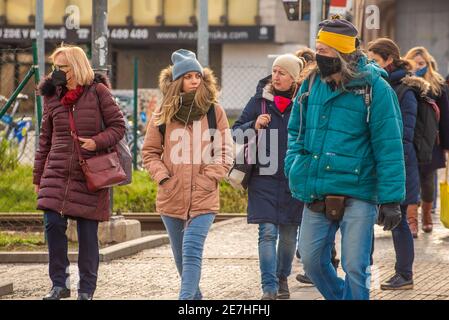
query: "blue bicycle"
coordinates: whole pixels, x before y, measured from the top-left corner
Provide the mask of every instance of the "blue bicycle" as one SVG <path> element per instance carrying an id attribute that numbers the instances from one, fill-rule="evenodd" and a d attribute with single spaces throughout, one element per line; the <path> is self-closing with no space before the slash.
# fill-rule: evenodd
<path id="1" fill-rule="evenodd" d="M 29 132 L 32 124 L 32 118 L 23 116 L 19 119 L 15 119 L 15 114 L 17 113 L 20 103 L 24 101 L 28 100 L 28 96 L 24 94 L 19 94 L 16 99 L 13 106 L 11 113 L 5 115 L 0 119 L 0 123 L 4 125 L 3 129 L 0 129 L 0 143 L 6 138 L 6 142 L 7 140 L 11 149 L 17 149 L 17 160 L 20 160 L 23 156 L 25 152 L 27 144 Z M 6 104 L 7 98 L 1 95 L 0 96 L 0 104 Z"/>

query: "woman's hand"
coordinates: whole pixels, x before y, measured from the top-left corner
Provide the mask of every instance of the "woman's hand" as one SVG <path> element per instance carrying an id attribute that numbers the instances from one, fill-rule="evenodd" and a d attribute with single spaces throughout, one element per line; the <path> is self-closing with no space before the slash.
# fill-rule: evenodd
<path id="1" fill-rule="evenodd" d="M 82 148 L 87 150 L 90 151 L 95 151 L 96 149 L 96 144 L 94 140 L 93 139 L 85 138 L 78 137 L 79 141 L 80 141 L 84 144 L 81 145 Z"/>
<path id="2" fill-rule="evenodd" d="M 39 185 L 34 185 L 35 193 L 37 194 L 39 191 Z"/>
<path id="3" fill-rule="evenodd" d="M 258 130 L 262 128 L 263 128 L 267 127 L 271 120 L 271 115 L 267 114 L 261 114 L 257 119 L 255 125 L 255 129 Z"/>

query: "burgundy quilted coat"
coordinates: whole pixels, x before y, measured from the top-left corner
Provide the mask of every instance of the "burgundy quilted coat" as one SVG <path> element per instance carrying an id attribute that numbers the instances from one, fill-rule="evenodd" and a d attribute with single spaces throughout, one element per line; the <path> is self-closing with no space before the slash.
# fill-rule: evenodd
<path id="1" fill-rule="evenodd" d="M 70 133 L 69 118 L 69 110 L 67 106 L 63 106 L 60 101 L 62 88 L 54 86 L 50 79 L 46 78 L 39 86 L 40 93 L 44 98 L 44 109 L 38 148 L 36 152 L 33 175 L 33 183 L 40 186 L 37 207 L 40 211 L 48 209 L 59 213 L 64 216 L 85 218 L 90 220 L 105 221 L 109 220 L 109 189 L 105 189 L 95 192 L 88 191 L 83 173 L 80 168 L 77 151 Z M 76 103 L 74 109 L 74 117 L 79 137 L 90 138 L 96 142 L 97 150 L 93 152 L 81 148 L 83 157 L 87 159 L 97 154 L 105 153 L 106 149 L 116 144 L 125 135 L 125 124 L 121 111 L 110 93 L 108 79 L 96 73 L 93 84 L 85 87 L 83 94 Z M 106 128 L 102 132 L 102 118 Z"/>

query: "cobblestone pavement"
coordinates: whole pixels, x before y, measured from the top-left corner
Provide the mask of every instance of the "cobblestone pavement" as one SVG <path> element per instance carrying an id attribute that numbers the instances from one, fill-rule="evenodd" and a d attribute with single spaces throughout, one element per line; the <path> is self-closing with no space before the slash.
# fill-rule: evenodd
<path id="1" fill-rule="evenodd" d="M 207 239 L 205 247 L 202 276 L 200 285 L 205 299 L 259 299 L 261 295 L 257 248 L 257 225 L 247 225 L 245 218 L 239 218 L 215 224 Z M 433 234 L 425 234 L 421 232 L 415 242 L 416 257 L 414 268 L 415 290 L 399 291 L 380 291 L 380 283 L 392 275 L 394 268 L 394 251 L 390 232 L 384 232 L 376 225 L 375 264 L 372 269 L 372 299 L 449 299 L 449 230 L 442 227 L 439 223 L 437 216 L 434 216 L 435 228 Z M 95 295 L 95 299 L 177 299 L 180 280 L 173 261 L 170 247 L 166 245 L 145 251 L 132 256 L 101 264 L 99 272 L 98 287 Z M 0 269 L 0 279 L 14 282 L 14 294 L 2 297 L 4 299 L 40 299 L 50 288 L 47 264 L 1 264 Z M 290 289 L 292 293 L 291 299 L 323 299 L 314 287 L 301 284 L 295 280 L 296 273 L 303 271 L 299 262 L 295 257 L 292 274 L 289 278 Z M 77 265 L 71 265 L 71 287 L 75 297 L 77 279 Z M 340 252 L 338 241 L 337 236 L 337 251 Z M 344 275 L 340 267 L 339 274 Z"/>

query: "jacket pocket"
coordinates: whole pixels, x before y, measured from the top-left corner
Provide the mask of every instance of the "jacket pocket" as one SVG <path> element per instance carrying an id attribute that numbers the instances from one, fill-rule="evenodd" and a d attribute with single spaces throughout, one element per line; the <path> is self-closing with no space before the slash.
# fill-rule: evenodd
<path id="1" fill-rule="evenodd" d="M 352 174 L 358 176 L 360 175 L 361 165 L 361 159 L 345 156 L 332 154 L 328 154 L 328 160 L 325 169 L 328 172 L 335 172 L 339 173 Z"/>
<path id="2" fill-rule="evenodd" d="M 218 184 L 216 180 L 202 174 L 198 174 L 196 177 L 195 184 L 197 190 L 212 191 L 216 190 Z"/>
<path id="3" fill-rule="evenodd" d="M 158 189 L 156 201 L 156 210 L 160 213 L 179 213 L 183 211 L 184 201 L 181 183 L 180 185 L 179 180 L 176 176 L 172 176 L 163 184 L 158 186 Z"/>
<path id="4" fill-rule="evenodd" d="M 165 182 L 161 185 L 158 186 L 163 193 L 168 194 L 172 193 L 172 192 L 176 186 L 176 184 L 178 180 L 175 176 L 172 176 Z"/>
<path id="5" fill-rule="evenodd" d="M 302 196 L 303 190 L 305 190 L 305 186 L 308 172 L 310 165 L 311 158 L 311 154 L 298 154 L 295 158 L 291 167 L 288 179 L 289 179 L 289 186 L 291 191 Z"/>

